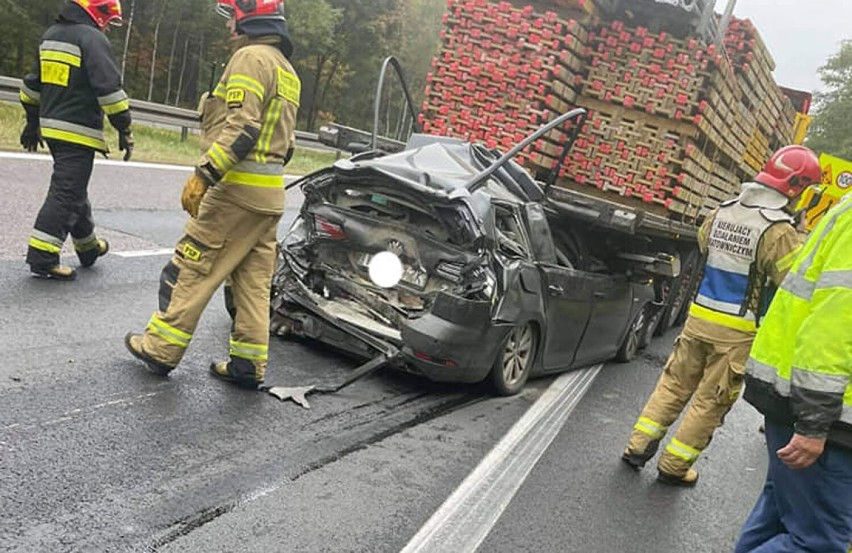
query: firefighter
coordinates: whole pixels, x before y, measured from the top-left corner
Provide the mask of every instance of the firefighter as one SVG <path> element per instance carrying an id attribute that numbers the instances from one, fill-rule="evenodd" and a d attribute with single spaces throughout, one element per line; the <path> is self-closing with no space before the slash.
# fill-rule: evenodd
<path id="1" fill-rule="evenodd" d="M 130 352 L 156 374 L 165 375 L 175 368 L 186 352 L 201 314 L 215 291 L 230 276 L 235 314 L 230 337 L 230 360 L 210 364 L 212 375 L 248 388 L 257 388 L 264 380 L 268 354 L 270 286 L 277 253 L 276 229 L 284 208 L 284 168 L 293 154 L 296 116 L 300 99 L 301 83 L 288 59 L 294 50 L 287 29 L 282 0 L 218 0 L 217 11 L 228 18 L 234 51 L 217 86 L 205 101 L 202 119 L 202 156 L 182 192 L 182 206 L 191 216 L 169 262 L 161 272 L 159 306 L 142 334 L 128 333 L 124 342 Z"/>
<path id="2" fill-rule="evenodd" d="M 852 332 L 852 196 L 848 196 L 822 219 L 811 235 L 783 283 L 758 332 L 747 366 L 745 399 L 765 416 L 765 433 L 769 459 L 766 481 L 762 493 L 741 532 L 735 552 L 817 551 L 823 553 L 846 553 L 852 539 Z"/>
<path id="3" fill-rule="evenodd" d="M 744 183 L 740 195 L 709 214 L 699 231 L 699 246 L 706 259 L 703 276 L 683 330 L 674 343 L 674 347 L 655 388 L 636 423 L 621 460 L 638 470 L 654 456 L 670 425 L 675 422 L 688 402 L 692 401 L 675 435 L 667 445 L 658 462 L 658 480 L 665 484 L 694 486 L 699 474 L 692 467 L 708 444 L 741 391 L 748 354 L 761 317 L 800 248 L 800 239 L 789 211 L 805 188 L 821 181 L 821 171 L 816 154 L 802 146 L 788 146 L 776 152 L 752 182 Z"/>
<path id="4" fill-rule="evenodd" d="M 103 131 L 104 113 L 118 132 L 120 150 L 125 152 L 124 161 L 129 160 L 134 147 L 128 98 L 121 85 L 121 77 L 113 56 L 111 46 L 104 33 L 108 25 L 121 25 L 120 0 L 68 0 L 56 22 L 41 36 L 38 62 L 34 71 L 24 78 L 20 98 L 26 113 L 26 124 L 19 141 L 26 150 L 34 152 L 46 142 L 54 161 L 54 168 L 47 196 L 39 212 L 30 238 L 26 260 L 34 276 L 59 280 L 73 280 L 77 275 L 75 269 L 60 264 L 60 252 L 69 233 L 81 266 L 90 267 L 110 249 L 107 241 L 97 237 L 87 190 L 96 152 L 109 153 Z"/>

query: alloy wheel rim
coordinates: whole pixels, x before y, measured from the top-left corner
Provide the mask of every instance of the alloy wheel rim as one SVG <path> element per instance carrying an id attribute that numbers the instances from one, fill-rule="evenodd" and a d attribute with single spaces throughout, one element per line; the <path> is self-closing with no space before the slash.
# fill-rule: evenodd
<path id="1" fill-rule="evenodd" d="M 638 351 L 639 338 L 640 334 L 645 324 L 646 316 L 646 310 L 643 308 L 637 316 L 635 321 L 630 330 L 628 338 L 628 351 Z"/>
<path id="2" fill-rule="evenodd" d="M 529 325 L 523 327 L 515 328 L 512 332 L 504 350 L 503 359 L 503 374 L 506 384 L 511 385 L 516 383 L 523 378 L 528 368 L 532 353 L 533 341 L 532 331 Z"/>

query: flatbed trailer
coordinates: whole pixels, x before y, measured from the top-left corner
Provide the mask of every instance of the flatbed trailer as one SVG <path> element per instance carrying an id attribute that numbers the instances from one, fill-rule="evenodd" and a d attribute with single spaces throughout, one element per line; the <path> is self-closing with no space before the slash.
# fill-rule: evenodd
<path id="1" fill-rule="evenodd" d="M 676 260 L 675 264 L 679 269 L 678 274 L 671 276 L 655 276 L 654 282 L 658 311 L 648 323 L 650 332 L 660 336 L 669 329 L 682 324 L 688 315 L 689 305 L 699 283 L 702 260 L 697 241 L 699 221 L 681 222 L 643 208 L 631 206 L 624 202 L 596 196 L 561 186 L 545 186 L 547 209 L 554 210 L 576 222 L 604 231 L 610 231 L 623 234 L 628 249 L 635 255 L 646 256 L 650 259 L 660 255 L 667 255 Z"/>
<path id="2" fill-rule="evenodd" d="M 656 238 L 688 243 L 696 243 L 698 228 L 696 224 L 674 221 L 667 217 L 639 208 L 635 208 L 613 200 L 596 197 L 579 191 L 558 187 L 549 187 L 546 193 L 552 204 L 560 210 L 571 213 L 578 219 L 600 226 L 634 235 L 645 235 Z"/>

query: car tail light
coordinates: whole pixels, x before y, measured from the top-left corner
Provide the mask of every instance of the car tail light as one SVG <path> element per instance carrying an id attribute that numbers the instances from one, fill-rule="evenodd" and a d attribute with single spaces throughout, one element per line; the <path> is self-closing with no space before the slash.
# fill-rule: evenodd
<path id="1" fill-rule="evenodd" d="M 318 215 L 314 215 L 314 227 L 315 233 L 318 237 L 333 240 L 346 240 L 347 237 L 342 227 L 337 224 L 332 222 L 325 218 Z"/>
<path id="2" fill-rule="evenodd" d="M 442 359 L 436 358 L 422 352 L 414 351 L 413 354 L 415 358 L 428 362 L 441 365 L 452 368 L 458 366 L 454 361 L 447 359 Z"/>

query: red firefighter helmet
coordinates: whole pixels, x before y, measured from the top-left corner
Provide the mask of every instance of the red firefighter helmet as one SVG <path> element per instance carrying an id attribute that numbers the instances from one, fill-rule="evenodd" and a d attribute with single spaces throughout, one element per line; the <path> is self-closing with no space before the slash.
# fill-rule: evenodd
<path id="1" fill-rule="evenodd" d="M 217 12 L 221 15 L 229 18 L 234 15 L 237 23 L 250 19 L 273 19 L 285 21 L 284 4 L 284 0 L 217 0 Z"/>
<path id="2" fill-rule="evenodd" d="M 101 29 L 110 24 L 119 26 L 123 24 L 122 16 L 122 12 L 120 0 L 72 0 L 72 2 L 80 6 L 94 21 Z"/>
<path id="3" fill-rule="evenodd" d="M 755 178 L 756 182 L 774 189 L 780 192 L 789 198 L 794 198 L 801 194 L 806 188 L 822 181 L 822 172 L 818 158 L 814 152 L 806 147 L 798 145 L 790 145 L 782 148 L 775 152 L 767 162 L 763 169 Z"/>

